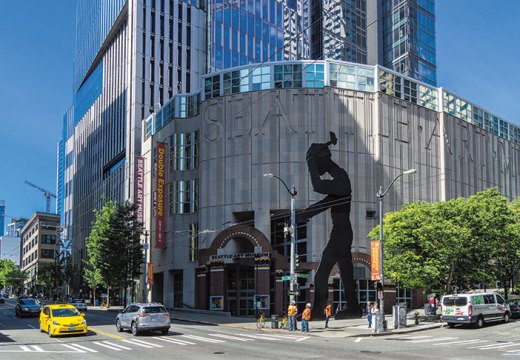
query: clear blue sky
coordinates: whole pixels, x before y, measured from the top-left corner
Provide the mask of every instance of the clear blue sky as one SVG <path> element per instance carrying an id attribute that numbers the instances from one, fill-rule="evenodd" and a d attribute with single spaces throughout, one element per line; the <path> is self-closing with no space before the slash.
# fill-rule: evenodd
<path id="1" fill-rule="evenodd" d="M 23 183 L 26 178 L 46 189 L 56 191 L 56 145 L 60 135 L 63 115 L 72 103 L 72 79 L 75 27 L 75 0 L 30 0 L 16 1 L 0 0 L 0 36 L 2 40 L 0 47 L 0 154 L 1 158 L 0 199 L 6 200 L 6 211 L 7 215 L 30 217 L 36 211 L 44 211 L 45 199 L 42 193 Z M 438 84 L 511 121 L 520 123 L 520 70 L 518 66 L 520 58 L 520 0 L 436 0 L 436 9 Z"/>

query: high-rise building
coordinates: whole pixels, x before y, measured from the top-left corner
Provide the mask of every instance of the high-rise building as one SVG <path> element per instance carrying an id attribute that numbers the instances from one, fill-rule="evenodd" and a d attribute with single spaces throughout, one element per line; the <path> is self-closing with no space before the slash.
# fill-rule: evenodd
<path id="1" fill-rule="evenodd" d="M 5 200 L 0 200 L 0 236 L 4 235 L 5 219 Z"/>
<path id="2" fill-rule="evenodd" d="M 368 64 L 379 64 L 398 72 L 431 85 L 436 85 L 436 53 L 435 20 L 435 0 L 376 0 L 367 2 Z"/>
<path id="3" fill-rule="evenodd" d="M 20 236 L 22 228 L 24 227 L 28 220 L 29 219 L 23 218 L 12 218 L 10 222 L 7 226 L 7 232 L 2 236 L 0 236 L 0 259 L 7 259 L 13 261 L 16 265 L 20 266 L 21 262 L 20 255 L 20 250 L 21 246 L 20 241 Z"/>

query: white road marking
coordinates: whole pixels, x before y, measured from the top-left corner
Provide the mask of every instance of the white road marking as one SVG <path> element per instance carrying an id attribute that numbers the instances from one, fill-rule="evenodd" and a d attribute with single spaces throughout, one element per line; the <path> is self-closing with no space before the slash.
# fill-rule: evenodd
<path id="1" fill-rule="evenodd" d="M 226 339 L 241 341 L 254 341 L 253 339 L 247 338 L 242 338 L 230 335 L 224 334 L 215 333 L 213 334 L 208 334 L 209 336 L 220 337 Z"/>
<path id="2" fill-rule="evenodd" d="M 296 342 L 299 342 L 310 338 L 312 337 L 302 337 L 304 338 L 297 339 Z"/>
<path id="3" fill-rule="evenodd" d="M 130 340 L 122 340 L 125 342 L 136 345 L 150 348 L 157 347 L 159 348 L 164 346 L 156 344 L 155 344 L 143 341 L 141 340 L 134 339 Z"/>
<path id="4" fill-rule="evenodd" d="M 166 342 L 173 343 L 179 345 L 195 345 L 195 343 L 177 339 L 174 339 L 166 337 L 154 337 L 155 339 L 160 340 Z"/>
<path id="5" fill-rule="evenodd" d="M 117 347 L 111 346 L 102 342 L 94 342 L 92 343 L 109 349 L 117 351 L 121 351 L 122 349 Z"/>
<path id="6" fill-rule="evenodd" d="M 36 350 L 34 351 L 41 352 L 45 352 L 43 349 L 38 346 L 34 345 L 31 346 Z"/>
<path id="7" fill-rule="evenodd" d="M 354 341 L 357 343 L 361 342 L 363 338 L 358 338 Z"/>
<path id="8" fill-rule="evenodd" d="M 468 349 L 476 348 L 480 350 L 492 350 L 497 349 L 514 346 L 520 346 L 520 344 L 518 343 L 514 343 L 509 342 L 505 343 L 493 344 L 477 346 L 472 347 L 468 347 Z"/>
<path id="9" fill-rule="evenodd" d="M 116 347 L 126 350 L 132 350 L 132 349 L 122 345 L 115 343 L 114 343 L 107 341 L 103 341 L 104 344 L 106 344 Z"/>
<path id="10" fill-rule="evenodd" d="M 437 338 L 423 339 L 410 341 L 410 343 L 414 343 L 415 344 L 419 343 L 436 342 L 440 342 L 448 340 L 454 340 L 458 338 L 456 337 L 440 337 L 442 338 Z"/>
<path id="11" fill-rule="evenodd" d="M 215 343 L 220 343 L 225 342 L 224 340 L 212 339 L 198 336 L 192 335 L 182 335 L 182 336 L 193 340 L 197 340 L 206 342 Z"/>
<path id="12" fill-rule="evenodd" d="M 464 340 L 449 342 L 437 344 L 435 345 L 442 346 L 448 346 L 454 344 L 473 344 L 489 342 L 491 340 L 483 340 L 477 339 L 473 339 L 471 340 Z"/>
<path id="13" fill-rule="evenodd" d="M 86 351 L 80 349 L 67 344 L 62 344 L 62 346 L 66 347 L 75 351 L 75 352 L 82 353 L 86 353 Z"/>
<path id="14" fill-rule="evenodd" d="M 239 334 L 238 335 L 255 339 L 258 339 L 259 337 L 258 335 L 242 334 L 243 333 Z M 273 341 L 280 341 L 283 339 L 275 338 L 263 337 L 263 339 Z"/>
<path id="15" fill-rule="evenodd" d="M 26 325 L 33 329 L 35 329 L 37 328 L 32 325 L 28 324 Z"/>
<path id="16" fill-rule="evenodd" d="M 26 352 L 32 352 L 32 351 L 29 347 L 25 346 L 20 346 L 21 349 Z"/>
<path id="17" fill-rule="evenodd" d="M 94 353 L 97 353 L 98 351 L 78 344 L 72 343 L 73 344 L 68 344 L 72 346 L 80 349 L 83 350 Z"/>

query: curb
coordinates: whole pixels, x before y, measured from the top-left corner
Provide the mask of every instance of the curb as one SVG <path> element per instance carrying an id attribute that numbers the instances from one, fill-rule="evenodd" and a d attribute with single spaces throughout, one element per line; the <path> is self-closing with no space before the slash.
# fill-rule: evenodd
<path id="1" fill-rule="evenodd" d="M 406 328 L 402 330 L 394 331 L 391 330 L 380 333 L 359 334 L 355 335 L 349 335 L 345 337 L 361 337 L 382 336 L 396 335 L 403 334 L 417 332 L 434 329 L 441 328 L 445 326 L 445 324 L 440 324 L 438 325 L 431 325 L 423 327 L 417 328 L 415 327 L 407 329 Z"/>

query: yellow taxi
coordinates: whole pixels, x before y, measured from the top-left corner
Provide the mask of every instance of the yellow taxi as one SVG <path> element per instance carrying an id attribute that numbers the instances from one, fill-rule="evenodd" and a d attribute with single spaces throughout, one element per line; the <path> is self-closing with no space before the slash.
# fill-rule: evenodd
<path id="1" fill-rule="evenodd" d="M 87 323 L 84 317 L 85 315 L 80 313 L 73 305 L 67 304 L 53 304 L 51 305 L 46 305 L 41 311 L 39 320 L 40 326 L 40 331 L 47 332 L 50 337 L 62 335 L 77 334 L 87 334 Z"/>

